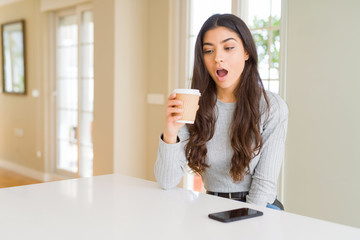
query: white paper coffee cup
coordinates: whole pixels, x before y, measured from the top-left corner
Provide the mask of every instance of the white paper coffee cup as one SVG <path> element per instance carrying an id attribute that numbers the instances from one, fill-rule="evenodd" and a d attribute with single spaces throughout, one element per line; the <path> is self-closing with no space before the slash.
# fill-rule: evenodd
<path id="1" fill-rule="evenodd" d="M 197 89 L 176 89 L 172 92 L 176 94 L 176 99 L 179 100 L 183 101 L 183 104 L 181 108 L 185 111 L 182 112 L 182 118 L 180 119 L 176 122 L 183 123 L 193 124 L 195 120 L 198 107 L 199 99 L 201 95 L 199 90 Z"/>

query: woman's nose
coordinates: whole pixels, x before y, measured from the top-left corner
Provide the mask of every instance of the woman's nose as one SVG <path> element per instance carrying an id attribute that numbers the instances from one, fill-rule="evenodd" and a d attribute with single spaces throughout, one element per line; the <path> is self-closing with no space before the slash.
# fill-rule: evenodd
<path id="1" fill-rule="evenodd" d="M 215 58 L 215 62 L 218 63 L 225 61 L 224 60 L 222 56 L 223 55 L 217 54 Z"/>
<path id="2" fill-rule="evenodd" d="M 223 59 L 221 58 L 217 58 L 214 60 L 218 63 L 223 62 Z"/>

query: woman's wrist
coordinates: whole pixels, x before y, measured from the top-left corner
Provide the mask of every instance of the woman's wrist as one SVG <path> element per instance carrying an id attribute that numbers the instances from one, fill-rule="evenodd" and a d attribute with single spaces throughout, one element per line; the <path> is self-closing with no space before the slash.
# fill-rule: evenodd
<path id="1" fill-rule="evenodd" d="M 177 138 L 178 140 L 177 133 L 176 135 L 172 135 L 166 134 L 164 131 L 163 137 L 163 141 L 168 144 L 172 144 L 177 143 Z"/>

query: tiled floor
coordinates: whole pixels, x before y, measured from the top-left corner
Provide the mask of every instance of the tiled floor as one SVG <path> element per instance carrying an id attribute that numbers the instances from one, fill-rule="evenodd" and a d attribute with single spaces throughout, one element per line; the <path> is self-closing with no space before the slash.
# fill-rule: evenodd
<path id="1" fill-rule="evenodd" d="M 26 185 L 30 184 L 41 183 L 41 181 L 27 177 L 17 173 L 4 169 L 0 168 L 0 188 L 3 188 L 17 186 Z"/>

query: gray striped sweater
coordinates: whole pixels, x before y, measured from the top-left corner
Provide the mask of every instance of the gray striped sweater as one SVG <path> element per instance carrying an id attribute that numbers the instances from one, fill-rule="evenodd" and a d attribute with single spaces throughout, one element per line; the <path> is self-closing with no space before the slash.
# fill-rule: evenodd
<path id="1" fill-rule="evenodd" d="M 253 158 L 250 163 L 250 170 L 242 182 L 234 182 L 229 173 L 231 165 L 231 159 L 233 155 L 233 150 L 230 143 L 229 130 L 236 105 L 236 103 L 224 103 L 217 99 L 216 107 L 217 119 L 215 127 L 215 133 L 213 137 L 207 144 L 207 156 L 209 167 L 202 175 L 205 189 L 209 191 L 218 192 L 236 192 L 249 191 L 246 202 L 263 206 L 274 202 L 277 194 L 277 182 L 284 155 L 285 142 L 287 130 L 288 116 L 288 109 L 286 103 L 277 95 L 267 91 L 267 95 L 270 101 L 270 114 L 266 110 L 266 101 L 262 98 L 260 106 L 262 112 L 260 129 L 263 142 L 263 146 L 259 155 Z M 189 135 L 186 125 L 180 129 L 178 136 L 181 141 L 175 144 L 166 144 L 160 137 L 157 160 L 154 167 L 155 177 L 162 188 L 169 189 L 174 187 L 179 184 L 185 173 L 185 168 L 187 163 L 184 150 Z"/>

